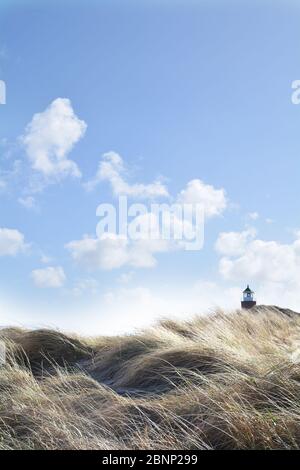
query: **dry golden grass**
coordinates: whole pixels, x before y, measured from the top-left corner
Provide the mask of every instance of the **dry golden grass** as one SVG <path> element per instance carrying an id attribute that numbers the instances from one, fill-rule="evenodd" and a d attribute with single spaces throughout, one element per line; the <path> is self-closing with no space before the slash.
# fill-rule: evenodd
<path id="1" fill-rule="evenodd" d="M 79 338 L 48 330 L 27 331 L 14 328 L 0 330 L 0 339 L 6 343 L 8 354 L 6 365 L 0 368 L 0 449 L 268 449 L 300 449 L 300 315 L 274 308 L 260 308 L 249 311 L 237 311 L 226 315 L 220 311 L 188 322 L 163 321 L 154 327 L 134 335 L 121 337 Z"/>

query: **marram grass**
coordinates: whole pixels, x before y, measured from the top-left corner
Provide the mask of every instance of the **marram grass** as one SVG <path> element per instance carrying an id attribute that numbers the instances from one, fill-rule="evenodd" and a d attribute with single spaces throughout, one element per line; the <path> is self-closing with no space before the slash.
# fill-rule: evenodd
<path id="1" fill-rule="evenodd" d="M 273 307 L 261 307 L 254 310 L 225 313 L 219 311 L 207 316 L 199 316 L 188 322 L 165 320 L 152 328 L 130 336 L 87 338 L 68 336 L 56 331 L 44 330 L 29 331 L 13 328 L 0 329 L 0 339 L 7 344 L 7 364 L 0 368 L 0 449 L 296 449 L 300 448 L 300 315 Z"/>

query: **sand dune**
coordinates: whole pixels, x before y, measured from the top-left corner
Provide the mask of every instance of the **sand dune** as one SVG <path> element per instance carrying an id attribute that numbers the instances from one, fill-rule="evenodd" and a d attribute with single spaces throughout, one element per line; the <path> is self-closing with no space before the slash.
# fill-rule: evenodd
<path id="1" fill-rule="evenodd" d="M 300 445 L 300 315 L 290 310 L 261 306 L 250 311 L 218 312 L 207 316 L 196 317 L 188 322 L 165 320 L 151 328 L 129 336 L 84 338 L 49 330 L 28 331 L 17 328 L 7 328 L 0 331 L 0 337 L 7 347 L 7 363 L 0 368 L 0 449 L 259 449 L 298 449 Z"/>

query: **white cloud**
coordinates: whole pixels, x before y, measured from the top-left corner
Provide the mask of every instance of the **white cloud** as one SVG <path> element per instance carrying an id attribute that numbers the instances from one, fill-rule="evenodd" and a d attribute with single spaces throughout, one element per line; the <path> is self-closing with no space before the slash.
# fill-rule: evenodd
<path id="1" fill-rule="evenodd" d="M 198 280 L 191 286 L 189 294 L 191 301 L 191 305 L 194 305 L 194 312 L 197 312 L 199 307 L 207 311 L 214 308 L 231 309 L 240 307 L 241 288 L 236 286 L 226 287 L 213 281 L 209 281 L 202 279 Z M 186 300 L 188 306 L 190 301 Z M 192 313 L 192 309 L 190 306 L 190 310 Z M 188 300 L 188 295 L 185 296 Z"/>
<path id="2" fill-rule="evenodd" d="M 126 179 L 126 169 L 122 158 L 117 152 L 108 152 L 103 155 L 95 178 L 85 184 L 86 190 L 92 190 L 102 181 L 108 181 L 111 185 L 114 195 L 117 196 L 124 195 L 132 197 L 143 198 L 169 197 L 168 188 L 159 181 L 155 181 L 149 184 L 137 183 L 130 185 Z M 189 182 L 186 187 L 177 195 L 176 202 L 179 204 L 198 204 L 202 205 L 207 218 L 219 215 L 226 209 L 228 202 L 224 188 L 217 189 L 210 185 L 206 184 L 199 179 L 194 179 Z"/>
<path id="3" fill-rule="evenodd" d="M 255 229 L 248 229 L 241 232 L 221 232 L 218 237 L 215 246 L 216 251 L 222 255 L 229 256 L 238 256 L 244 253 L 247 245 L 249 241 L 255 237 L 256 233 Z"/>
<path id="4" fill-rule="evenodd" d="M 182 204 L 199 204 L 203 206 L 204 213 L 206 218 L 207 218 L 219 215 L 226 209 L 228 203 L 227 201 L 226 194 L 224 189 L 216 189 L 211 185 L 206 184 L 199 179 L 194 179 L 187 184 L 186 188 L 182 190 L 179 194 L 177 198 L 178 202 Z"/>
<path id="5" fill-rule="evenodd" d="M 128 259 L 127 248 L 127 242 L 126 238 L 116 235 L 111 234 L 100 238 L 93 238 L 85 236 L 83 239 L 69 242 L 66 247 L 70 252 L 73 259 L 78 263 L 90 270 L 102 269 L 107 270 L 118 268 L 127 263 Z"/>
<path id="6" fill-rule="evenodd" d="M 243 232 L 239 233 L 221 233 L 215 247 L 223 256 L 220 261 L 219 270 L 222 276 L 228 280 L 237 280 L 241 281 L 245 279 L 249 280 L 249 282 L 253 280 L 259 283 L 271 282 L 272 283 L 286 283 L 300 286 L 300 237 L 290 244 L 284 244 L 274 241 L 266 241 L 258 239 L 253 239 L 254 233 Z"/>
<path id="7" fill-rule="evenodd" d="M 82 176 L 76 163 L 69 159 L 68 156 L 73 147 L 83 136 L 87 127 L 85 122 L 79 119 L 74 112 L 72 105 L 69 99 L 57 98 L 43 112 L 35 114 L 30 122 L 27 126 L 21 140 L 25 148 L 28 157 L 33 169 L 39 172 L 45 177 L 58 179 L 65 176 L 70 175 L 77 177 Z"/>
<path id="8" fill-rule="evenodd" d="M 99 165 L 97 173 L 94 179 L 85 184 L 86 190 L 92 190 L 102 181 L 108 181 L 111 185 L 114 195 L 118 196 L 123 195 L 142 198 L 147 198 L 164 197 L 168 196 L 168 189 L 159 181 L 155 181 L 149 184 L 136 183 L 132 184 L 128 183 L 125 178 L 126 174 L 126 171 L 122 157 L 118 154 L 114 152 L 109 152 L 102 155 L 102 160 Z"/>
<path id="9" fill-rule="evenodd" d="M 104 328 L 113 334 L 117 334 L 127 332 L 137 328 L 141 328 L 151 324 L 162 316 L 169 308 L 168 302 L 158 294 L 153 293 L 149 288 L 139 286 L 132 288 L 123 287 L 119 288 L 113 288 L 105 293 L 102 299 L 103 311 L 107 313 L 107 316 L 104 320 Z"/>
<path id="10" fill-rule="evenodd" d="M 14 160 L 12 164 L 10 169 L 6 169 L 6 170 L 0 168 L 0 191 L 3 192 L 8 192 L 11 188 L 16 186 L 20 177 L 23 176 L 22 169 L 22 164 L 21 160 Z M 8 154 L 3 157 L 8 160 L 11 158 Z"/>
<path id="11" fill-rule="evenodd" d="M 24 239 L 24 235 L 16 229 L 0 228 L 0 256 L 14 256 L 21 252 L 24 252 L 27 246 Z"/>
<path id="12" fill-rule="evenodd" d="M 153 290 L 147 287 L 142 286 L 128 287 L 117 287 L 113 288 L 104 294 L 102 301 L 102 310 L 106 313 L 105 317 L 101 317 L 101 325 L 99 324 L 99 328 L 107 330 L 111 334 L 115 334 L 133 331 L 135 329 L 153 325 L 154 322 L 163 318 L 168 318 L 189 320 L 193 316 L 197 314 L 204 315 L 218 307 L 229 309 L 240 307 L 240 302 L 241 288 L 236 286 L 228 288 L 211 281 L 202 280 L 198 280 L 190 286 L 179 285 L 168 288 L 167 286 Z"/>
<path id="13" fill-rule="evenodd" d="M 99 269 L 110 270 L 128 266 L 139 268 L 152 268 L 157 264 L 157 260 L 155 256 L 159 253 L 164 253 L 178 250 L 182 250 L 186 248 L 186 243 L 185 239 L 175 239 L 172 232 L 173 226 L 184 233 L 192 234 L 191 222 L 177 218 L 175 213 L 173 218 L 168 217 L 160 219 L 159 215 L 151 212 L 147 212 L 134 218 L 128 225 L 128 237 L 112 233 L 104 233 L 95 238 L 89 236 L 85 236 L 80 240 L 75 240 L 66 244 L 66 248 L 70 251 L 72 258 L 78 263 L 90 270 L 95 270 Z M 203 243 L 201 238 L 198 243 Z M 197 242 L 197 236 L 195 233 L 195 239 Z M 190 239 L 188 244 L 192 243 Z"/>
<path id="14" fill-rule="evenodd" d="M 144 268 L 149 268 L 156 265 L 156 260 L 153 254 L 169 250 L 169 246 L 168 241 L 162 240 L 137 240 L 131 241 L 127 238 L 121 235 L 111 234 L 107 233 L 98 238 L 85 237 L 82 239 L 69 242 L 66 247 L 70 252 L 73 259 L 88 270 L 110 270 L 123 267 L 127 265 L 130 266 Z"/>
<path id="15" fill-rule="evenodd" d="M 241 232 L 235 232 L 221 233 L 216 243 L 215 248 L 222 256 L 219 262 L 219 271 L 223 279 L 232 282 L 238 282 L 240 286 L 249 283 L 256 292 L 258 304 L 274 304 L 300 311 L 300 233 L 295 232 L 296 239 L 293 242 L 284 244 L 277 241 L 269 241 L 258 239 L 253 229 L 249 229 Z"/>
<path id="16" fill-rule="evenodd" d="M 82 279 L 76 282 L 73 288 L 69 291 L 72 295 L 77 297 L 81 296 L 86 293 L 90 295 L 90 294 L 94 295 L 98 293 L 99 289 L 99 285 L 98 281 L 92 278 L 88 278 L 86 279 Z"/>
<path id="17" fill-rule="evenodd" d="M 66 280 L 66 277 L 63 268 L 59 266 L 55 267 L 50 267 L 32 270 L 31 276 L 36 286 L 40 288 L 58 288 L 63 286 Z"/>
<path id="18" fill-rule="evenodd" d="M 27 196 L 23 198 L 21 196 L 18 200 L 18 201 L 21 205 L 27 209 L 36 209 L 37 207 L 35 198 L 32 196 Z"/>
<path id="19" fill-rule="evenodd" d="M 41 263 L 46 264 L 48 264 L 52 262 L 52 258 L 51 257 L 46 255 L 42 253 L 40 259 Z"/>
<path id="20" fill-rule="evenodd" d="M 247 217 L 252 220 L 257 220 L 259 217 L 259 213 L 257 212 L 251 212 L 247 214 Z"/>
<path id="21" fill-rule="evenodd" d="M 203 221 L 198 212 L 195 222 L 185 211 L 181 215 L 175 210 L 183 204 L 200 204 L 207 218 L 221 214 L 227 206 L 227 199 L 224 189 L 216 189 L 212 186 L 196 179 L 189 182 L 185 189 L 181 191 L 175 200 L 175 204 L 164 204 L 150 211 L 144 205 L 145 213 L 140 209 L 136 209 L 138 214 L 128 225 L 128 238 L 122 235 L 117 234 L 114 227 L 110 227 L 107 233 L 97 233 L 98 237 L 85 236 L 80 240 L 74 240 L 65 245 L 74 260 L 89 270 L 95 270 L 99 269 L 108 270 L 120 268 L 126 266 L 144 268 L 154 267 L 157 263 L 156 254 L 184 249 L 193 250 L 198 250 L 202 248 L 203 240 Z M 85 185 L 88 190 L 95 188 L 99 182 L 106 180 L 110 182 L 114 194 L 136 197 L 151 198 L 169 195 L 167 188 L 159 181 L 149 184 L 130 184 L 125 180 L 126 172 L 123 160 L 120 155 L 114 152 L 104 154 L 95 179 Z M 142 238 L 133 238 L 131 231 L 132 227 L 135 234 L 139 231 Z"/>
<path id="22" fill-rule="evenodd" d="M 134 276 L 134 272 L 132 271 L 130 271 L 128 272 L 123 273 L 118 277 L 117 282 L 119 282 L 121 284 L 127 284 L 131 282 Z"/>

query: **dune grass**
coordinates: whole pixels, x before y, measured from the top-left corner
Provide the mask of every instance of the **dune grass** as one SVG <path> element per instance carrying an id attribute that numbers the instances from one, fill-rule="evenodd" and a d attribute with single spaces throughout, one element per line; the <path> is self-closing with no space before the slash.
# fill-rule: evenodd
<path id="1" fill-rule="evenodd" d="M 248 311 L 238 311 L 226 314 L 220 311 L 208 316 L 199 316 L 188 322 L 165 320 L 153 327 L 135 334 L 121 337 L 80 338 L 49 330 L 28 331 L 14 328 L 0 330 L 0 338 L 7 345 L 7 363 L 0 368 L 0 449 L 298 449 L 300 445 L 300 315 L 270 307 Z"/>

